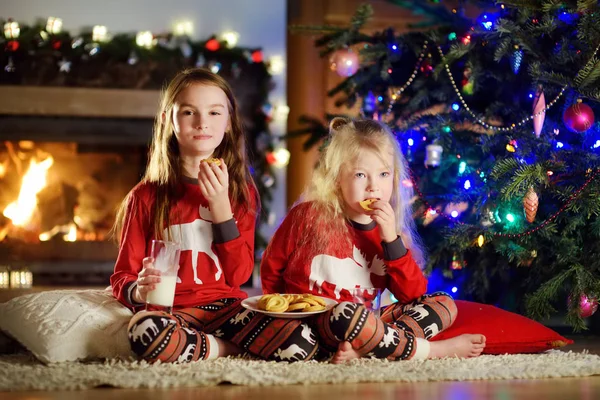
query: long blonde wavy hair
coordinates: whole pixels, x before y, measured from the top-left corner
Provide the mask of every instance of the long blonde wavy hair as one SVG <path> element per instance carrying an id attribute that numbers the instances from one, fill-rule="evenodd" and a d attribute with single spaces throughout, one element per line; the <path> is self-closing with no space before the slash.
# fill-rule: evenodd
<path id="1" fill-rule="evenodd" d="M 396 217 L 396 229 L 401 237 L 406 248 L 410 249 L 413 257 L 422 269 L 425 265 L 425 256 L 421 242 L 417 234 L 412 214 L 412 200 L 414 196 L 412 186 L 402 184 L 406 181 L 410 181 L 408 166 L 395 137 L 386 125 L 374 120 L 355 120 L 337 117 L 330 122 L 328 144 L 322 153 L 309 185 L 302 197 L 302 201 L 310 201 L 315 212 L 308 213 L 315 221 L 303 221 L 302 225 L 309 228 L 306 232 L 304 245 L 308 245 L 312 254 L 319 254 L 327 243 L 340 240 L 340 244 L 347 244 L 352 240 L 344 210 L 346 206 L 340 188 L 340 179 L 342 170 L 347 164 L 352 162 L 365 150 L 373 151 L 383 159 L 390 151 L 394 154 L 393 177 L 393 190 L 390 201 Z"/>
<path id="2" fill-rule="evenodd" d="M 185 89 L 195 84 L 200 85 L 215 86 L 223 90 L 227 97 L 230 122 L 230 129 L 226 131 L 223 139 L 211 157 L 223 158 L 227 166 L 229 177 L 229 195 L 233 206 L 241 207 L 242 212 L 256 212 L 249 209 L 251 193 L 255 194 L 255 204 L 259 204 L 256 190 L 251 191 L 255 186 L 248 167 L 245 136 L 236 100 L 230 86 L 224 78 L 206 69 L 200 68 L 193 68 L 180 71 L 162 91 L 160 105 L 155 117 L 153 135 L 147 167 L 141 183 L 153 183 L 156 187 L 156 200 L 154 210 L 154 233 L 157 238 L 162 238 L 163 228 L 170 225 L 170 205 L 181 194 L 178 187 L 183 176 L 179 146 L 173 128 L 173 108 L 178 95 Z M 119 208 L 116 219 L 114 229 L 117 238 L 120 239 L 131 191 Z"/>

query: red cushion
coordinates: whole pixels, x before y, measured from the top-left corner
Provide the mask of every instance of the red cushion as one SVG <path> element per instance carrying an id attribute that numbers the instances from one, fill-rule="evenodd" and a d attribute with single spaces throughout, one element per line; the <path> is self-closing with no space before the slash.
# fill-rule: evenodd
<path id="1" fill-rule="evenodd" d="M 433 341 L 451 338 L 466 333 L 478 333 L 486 336 L 486 345 L 483 354 L 502 354 L 535 353 L 572 344 L 572 340 L 565 338 L 554 331 L 533 320 L 517 314 L 503 310 L 494 306 L 479 303 L 460 300 L 456 300 L 458 311 L 456 320 L 452 326 L 431 339 Z"/>

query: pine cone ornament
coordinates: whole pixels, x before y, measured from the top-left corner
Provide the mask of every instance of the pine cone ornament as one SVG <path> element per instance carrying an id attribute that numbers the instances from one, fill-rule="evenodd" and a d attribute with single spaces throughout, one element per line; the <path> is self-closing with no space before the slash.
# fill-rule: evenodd
<path id="1" fill-rule="evenodd" d="M 526 219 L 531 224 L 535 219 L 539 204 L 539 200 L 538 196 L 535 191 L 531 186 L 528 191 L 523 200 L 524 211 Z"/>

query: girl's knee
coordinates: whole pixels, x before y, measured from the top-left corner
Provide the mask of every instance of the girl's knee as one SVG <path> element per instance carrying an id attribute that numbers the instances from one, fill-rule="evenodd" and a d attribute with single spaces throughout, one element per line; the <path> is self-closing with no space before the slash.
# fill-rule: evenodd
<path id="1" fill-rule="evenodd" d="M 356 314 L 367 313 L 367 311 L 363 305 L 345 301 L 340 303 L 332 308 L 329 315 L 329 325 L 331 332 L 335 335 L 338 340 L 343 341 L 347 339 L 347 335 L 353 330 L 353 325 L 357 324 Z"/>
<path id="2" fill-rule="evenodd" d="M 130 321 L 128 329 L 128 337 L 132 349 L 138 356 L 146 358 L 147 350 L 152 347 L 155 342 L 161 337 L 166 330 L 177 324 L 176 320 L 168 314 L 160 312 L 141 312 L 134 315 Z"/>
<path id="3" fill-rule="evenodd" d="M 449 315 L 450 323 L 452 323 L 456 320 L 458 309 L 457 311 L 457 306 L 452 296 L 447 293 L 443 292 L 436 292 L 427 296 L 427 302 L 440 304 L 446 309 Z"/>

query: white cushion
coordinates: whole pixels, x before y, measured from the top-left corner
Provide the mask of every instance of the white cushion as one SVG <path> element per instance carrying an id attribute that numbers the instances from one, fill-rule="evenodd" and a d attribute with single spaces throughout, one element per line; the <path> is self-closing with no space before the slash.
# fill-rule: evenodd
<path id="1" fill-rule="evenodd" d="M 40 360 L 47 363 L 90 359 L 124 357 L 132 356 L 127 334 L 127 327 L 133 313 L 117 301 L 109 290 L 55 290 L 20 296 L 0 305 L 0 328 L 27 348 Z"/>

